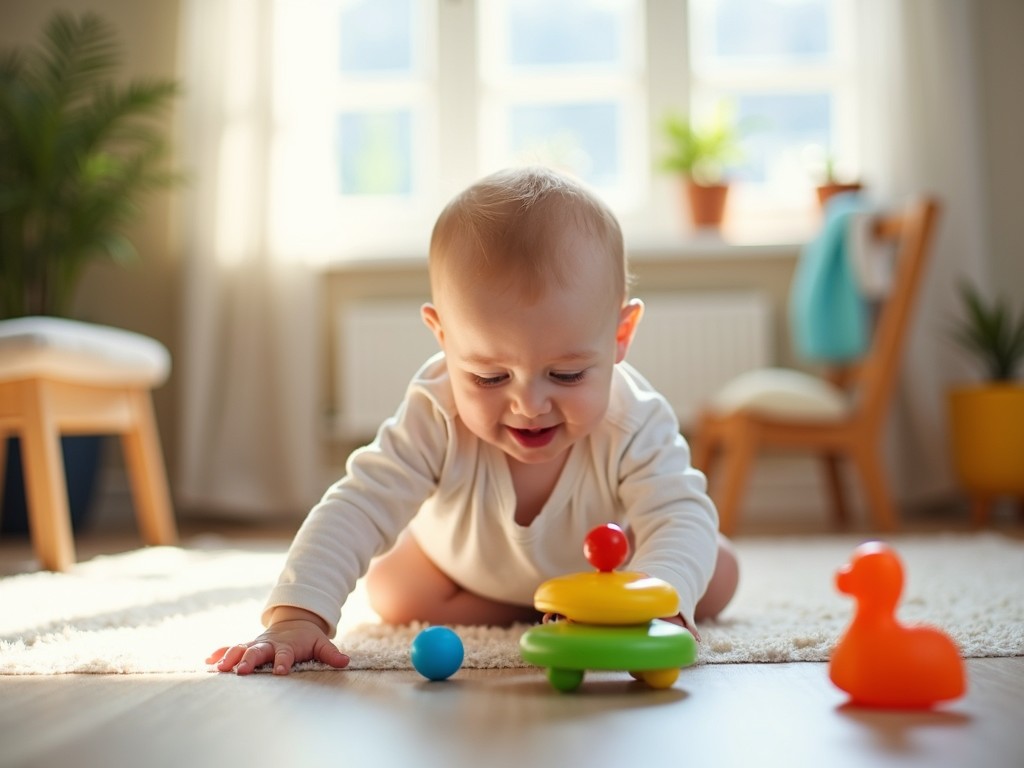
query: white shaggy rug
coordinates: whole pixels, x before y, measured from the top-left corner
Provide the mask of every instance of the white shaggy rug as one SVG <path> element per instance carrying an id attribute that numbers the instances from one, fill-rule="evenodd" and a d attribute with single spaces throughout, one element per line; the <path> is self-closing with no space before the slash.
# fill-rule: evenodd
<path id="1" fill-rule="evenodd" d="M 121 673 L 187 672 L 210 669 L 203 660 L 216 647 L 252 639 L 260 630 L 258 619 L 263 600 L 284 561 L 283 544 L 233 546 L 220 539 L 200 539 L 183 548 L 160 547 L 95 558 L 64 574 L 37 572 L 0 579 L 0 674 Z M 736 543 L 742 568 L 740 592 L 719 621 L 698 626 L 703 639 L 698 663 L 824 661 L 850 619 L 853 602 L 833 589 L 833 576 L 862 538 L 843 536 L 803 538 L 739 538 Z M 904 560 L 908 578 L 898 616 L 908 623 L 928 623 L 945 629 L 968 657 L 1024 655 L 1024 543 L 992 534 L 889 538 Z M 379 624 L 359 589 L 347 605 L 337 641 L 357 669 L 410 669 L 408 650 L 419 626 L 392 627 Z M 525 625 L 508 629 L 457 627 L 466 647 L 465 668 L 525 667 L 516 645 Z M 320 668 L 308 663 L 299 668 Z"/>

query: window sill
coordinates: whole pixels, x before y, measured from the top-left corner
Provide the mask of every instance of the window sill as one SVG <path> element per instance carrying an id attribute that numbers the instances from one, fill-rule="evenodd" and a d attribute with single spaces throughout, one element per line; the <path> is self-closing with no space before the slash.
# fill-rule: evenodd
<path id="1" fill-rule="evenodd" d="M 679 234 L 646 235 L 627 239 L 626 246 L 630 260 L 634 262 L 657 262 L 718 260 L 745 261 L 795 257 L 809 238 L 797 234 L 769 237 L 726 230 L 720 233 L 713 231 Z M 328 273 L 357 273 L 419 270 L 426 267 L 426 250 L 411 245 L 373 254 L 359 254 L 333 259 L 323 264 L 322 271 Z"/>

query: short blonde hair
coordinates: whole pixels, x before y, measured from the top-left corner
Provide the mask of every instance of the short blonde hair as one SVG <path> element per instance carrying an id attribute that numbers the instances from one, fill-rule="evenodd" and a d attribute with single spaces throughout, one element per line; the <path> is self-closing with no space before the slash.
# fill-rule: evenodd
<path id="1" fill-rule="evenodd" d="M 564 239 L 582 235 L 591 238 L 606 255 L 610 290 L 620 305 L 626 298 L 629 280 L 622 234 L 617 220 L 609 208 L 582 184 L 564 175 L 544 167 L 526 167 L 500 171 L 478 181 L 451 200 L 439 216 L 432 233 L 429 256 L 431 287 L 436 299 L 444 274 L 451 273 L 474 280 L 503 279 L 511 289 L 517 289 L 526 301 L 537 300 L 552 283 L 564 287 L 569 285 L 579 266 L 559 256 Z"/>

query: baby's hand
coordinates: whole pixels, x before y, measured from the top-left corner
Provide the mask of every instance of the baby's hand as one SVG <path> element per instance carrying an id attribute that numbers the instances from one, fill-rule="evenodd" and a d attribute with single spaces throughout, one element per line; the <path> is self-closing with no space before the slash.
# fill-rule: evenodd
<path id="1" fill-rule="evenodd" d="M 206 663 L 215 665 L 220 672 L 234 671 L 239 675 L 247 675 L 263 664 L 273 662 L 273 674 L 287 675 L 295 662 L 309 660 L 319 661 L 336 668 L 342 668 L 348 665 L 349 657 L 342 653 L 327 637 L 323 621 L 313 614 L 303 611 L 294 618 L 297 609 L 287 609 L 288 613 L 279 617 L 279 608 L 274 615 L 270 627 L 263 633 L 251 642 L 218 649 L 206 659 Z"/>
<path id="2" fill-rule="evenodd" d="M 703 642 L 695 626 L 691 625 L 680 613 L 670 617 L 663 617 L 663 620 L 680 626 L 690 631 L 694 638 L 699 643 Z"/>

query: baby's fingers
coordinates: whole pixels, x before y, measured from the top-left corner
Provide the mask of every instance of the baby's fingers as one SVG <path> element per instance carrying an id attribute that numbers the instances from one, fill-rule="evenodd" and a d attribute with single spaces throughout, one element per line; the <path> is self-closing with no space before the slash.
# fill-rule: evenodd
<path id="1" fill-rule="evenodd" d="M 239 662 L 243 657 L 249 647 L 246 643 L 233 646 L 219 648 L 207 658 L 206 663 L 211 664 L 215 664 L 218 670 L 224 672 L 231 671 Z"/>
<path id="2" fill-rule="evenodd" d="M 343 653 L 331 642 L 325 639 L 314 648 L 314 658 L 319 661 L 335 668 L 343 668 L 347 666 L 350 660 L 348 656 Z"/>
<path id="3" fill-rule="evenodd" d="M 228 645 L 217 649 L 206 658 L 205 663 L 210 664 L 215 664 L 223 658 L 228 650 Z"/>
<path id="4" fill-rule="evenodd" d="M 278 675 L 286 675 L 290 672 L 295 660 L 294 652 L 288 647 L 281 646 L 277 649 L 274 658 L 273 674 Z"/>
<path id="5" fill-rule="evenodd" d="M 259 642 L 248 645 L 232 645 L 224 654 L 217 664 L 217 669 L 223 672 L 230 672 L 232 668 L 238 675 L 248 675 L 261 665 L 265 664 L 273 659 L 273 645 L 266 642 Z"/>

